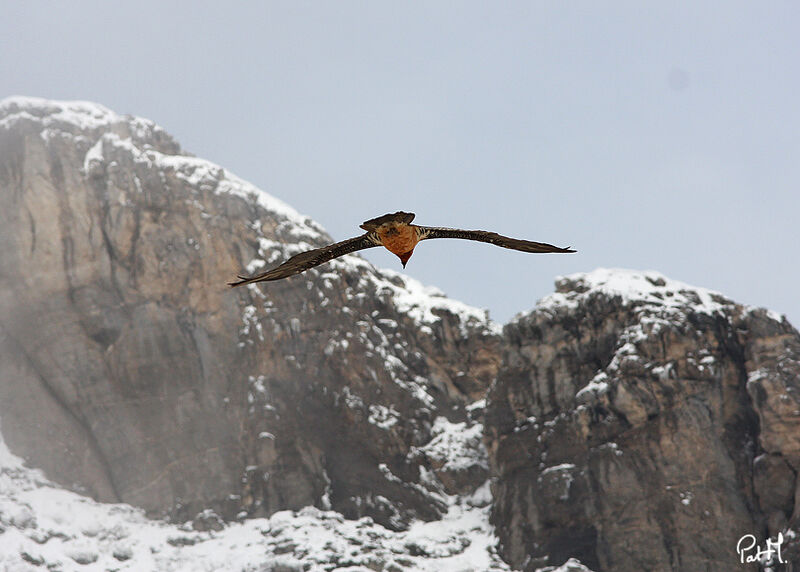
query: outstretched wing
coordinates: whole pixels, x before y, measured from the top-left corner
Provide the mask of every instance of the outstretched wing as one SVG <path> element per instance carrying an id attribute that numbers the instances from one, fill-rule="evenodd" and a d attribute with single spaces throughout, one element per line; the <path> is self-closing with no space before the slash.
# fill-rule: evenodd
<path id="1" fill-rule="evenodd" d="M 565 248 L 558 247 L 547 243 L 537 242 L 511 238 L 497 233 L 479 230 L 468 230 L 438 227 L 420 227 L 420 240 L 439 238 L 454 238 L 471 240 L 489 243 L 498 246 L 519 251 L 535 253 L 570 253 L 577 252 L 569 247 Z"/>
<path id="2" fill-rule="evenodd" d="M 301 273 L 309 269 L 346 254 L 380 245 L 380 239 L 373 233 L 366 234 L 310 251 L 303 252 L 293 256 L 277 267 L 273 269 L 251 277 L 237 276 L 240 280 L 228 283 L 232 287 L 256 282 L 277 280 Z"/>

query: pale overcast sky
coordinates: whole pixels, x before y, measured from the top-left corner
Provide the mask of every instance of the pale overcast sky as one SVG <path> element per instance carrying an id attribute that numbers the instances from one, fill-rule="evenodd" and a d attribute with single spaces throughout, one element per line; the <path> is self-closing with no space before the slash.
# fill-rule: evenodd
<path id="1" fill-rule="evenodd" d="M 151 118 L 177 137 L 186 150 L 218 163 L 319 221 L 338 240 L 355 235 L 361 221 L 394 210 L 416 211 L 418 223 L 475 228 L 578 248 L 575 255 L 529 255 L 463 241 L 432 241 L 419 246 L 405 273 L 468 303 L 489 309 L 492 317 L 503 322 L 553 290 L 554 276 L 606 267 L 658 270 L 674 279 L 718 290 L 738 301 L 777 310 L 800 326 L 800 266 L 796 249 L 800 244 L 800 4 L 793 2 L 313 2 L 15 2 L 0 0 L 0 94 L 97 101 L 116 111 Z M 400 269 L 399 260 L 385 251 L 369 251 L 365 256 L 378 266 Z"/>

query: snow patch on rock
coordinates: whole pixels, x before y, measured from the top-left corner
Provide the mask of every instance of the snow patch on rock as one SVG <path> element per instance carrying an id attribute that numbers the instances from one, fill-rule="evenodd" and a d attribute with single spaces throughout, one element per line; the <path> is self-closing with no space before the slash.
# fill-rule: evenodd
<path id="1" fill-rule="evenodd" d="M 575 309 L 583 298 L 593 295 L 602 294 L 610 298 L 620 298 L 625 306 L 649 307 L 670 312 L 683 312 L 690 308 L 693 312 L 711 315 L 720 312 L 733 305 L 732 301 L 715 291 L 670 279 L 655 271 L 640 271 L 624 269 L 599 268 L 594 271 L 563 276 L 556 279 L 556 292 L 545 297 L 536 304 L 535 311 L 545 312 L 555 311 L 560 308 Z"/>
<path id="2" fill-rule="evenodd" d="M 440 469 L 450 471 L 463 471 L 475 466 L 488 470 L 488 455 L 482 441 L 483 431 L 483 424 L 477 423 L 470 426 L 465 422 L 454 423 L 449 421 L 444 416 L 438 416 L 435 421 L 431 431 L 432 439 L 425 446 L 417 448 Z"/>

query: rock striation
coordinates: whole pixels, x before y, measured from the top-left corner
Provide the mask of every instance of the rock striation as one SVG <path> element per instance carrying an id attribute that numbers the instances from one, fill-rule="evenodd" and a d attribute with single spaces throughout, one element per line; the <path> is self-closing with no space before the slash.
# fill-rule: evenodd
<path id="1" fill-rule="evenodd" d="M 555 293 L 501 329 L 487 315 L 392 271 L 377 269 L 353 254 L 284 281 L 231 290 L 224 283 L 243 268 L 251 272 L 332 240 L 318 224 L 221 167 L 188 154 L 162 129 L 148 120 L 119 115 L 97 104 L 15 97 L 0 101 L 0 424 L 8 447 L 59 484 L 104 502 L 123 502 L 187 525 L 181 531 L 160 527 L 156 545 L 145 534 L 107 543 L 106 529 L 75 542 L 37 490 L 53 486 L 42 477 L 30 477 L 16 460 L 1 470 L 0 496 L 13 497 L 9 510 L 0 510 L 0 547 L 6 530 L 33 540 L 15 558 L 57 565 L 59 555 L 35 548 L 38 538 L 57 528 L 65 548 L 90 563 L 128 562 L 134 570 L 155 553 L 191 568 L 210 546 L 235 550 L 234 520 L 257 548 L 235 560 L 251 568 L 265 549 L 286 569 L 355 565 L 387 570 L 462 569 L 471 558 L 486 570 L 525 570 L 742 570 L 735 548 L 740 536 L 785 536 L 783 556 L 797 558 L 800 452 L 800 335 L 779 315 L 734 303 L 720 294 L 671 280 L 657 273 L 603 269 L 558 279 Z M 328 531 L 330 545 L 319 551 L 301 530 Z M 138 527 L 142 517 L 132 510 L 130 519 L 116 528 Z"/>

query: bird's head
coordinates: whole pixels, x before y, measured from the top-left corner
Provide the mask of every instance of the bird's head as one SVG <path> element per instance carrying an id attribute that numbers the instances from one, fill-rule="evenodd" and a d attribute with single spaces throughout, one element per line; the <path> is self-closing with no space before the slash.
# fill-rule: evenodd
<path id="1" fill-rule="evenodd" d="M 413 249 L 410 250 L 404 253 L 396 255 L 399 257 L 402 264 L 403 268 L 405 268 L 408 261 L 412 255 L 413 253 Z"/>

